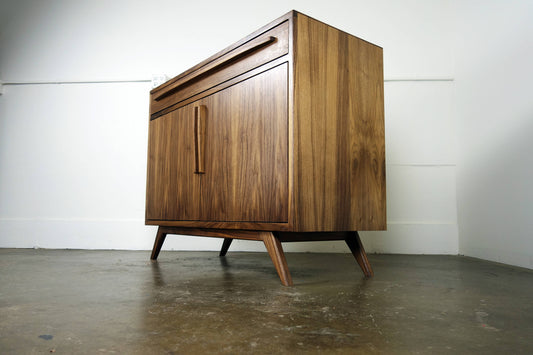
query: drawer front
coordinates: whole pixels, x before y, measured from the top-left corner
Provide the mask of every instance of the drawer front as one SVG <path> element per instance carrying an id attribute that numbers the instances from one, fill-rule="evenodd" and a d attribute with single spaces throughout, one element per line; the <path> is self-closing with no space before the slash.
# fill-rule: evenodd
<path id="1" fill-rule="evenodd" d="M 162 110 L 177 104 L 182 101 L 226 81 L 282 56 L 288 53 L 289 43 L 288 20 L 267 31 L 199 68 L 193 72 L 160 88 L 151 92 L 150 114 L 153 115 Z"/>

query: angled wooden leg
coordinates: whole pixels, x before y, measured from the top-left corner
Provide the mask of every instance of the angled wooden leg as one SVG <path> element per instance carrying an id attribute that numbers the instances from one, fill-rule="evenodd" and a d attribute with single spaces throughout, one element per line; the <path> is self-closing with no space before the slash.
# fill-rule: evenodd
<path id="1" fill-rule="evenodd" d="M 233 238 L 224 238 L 221 250 L 219 256 L 225 256 L 233 240 Z"/>
<path id="2" fill-rule="evenodd" d="M 369 262 L 358 233 L 357 230 L 353 232 L 347 232 L 345 239 L 346 242 L 366 277 L 373 277 L 373 271 Z"/>
<path id="3" fill-rule="evenodd" d="M 163 227 L 159 226 L 157 234 L 155 240 L 151 256 L 151 260 L 156 260 L 159 254 L 166 237 L 167 233 Z"/>
<path id="4" fill-rule="evenodd" d="M 289 272 L 288 267 L 286 260 L 280 241 L 275 237 L 273 233 L 268 232 L 261 233 L 261 237 L 271 258 L 283 285 L 286 286 L 292 286 L 293 284 L 291 276 Z"/>

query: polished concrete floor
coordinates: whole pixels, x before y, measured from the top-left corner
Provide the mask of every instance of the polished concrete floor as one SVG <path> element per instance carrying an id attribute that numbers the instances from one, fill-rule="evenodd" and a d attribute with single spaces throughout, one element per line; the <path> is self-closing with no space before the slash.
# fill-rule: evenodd
<path id="1" fill-rule="evenodd" d="M 149 252 L 102 251 L 28 250 L 0 249 L 0 354 L 109 354 L 253 354 L 297 353 L 473 354 L 533 354 L 533 271 L 463 257 L 435 256 L 369 255 L 376 277 L 366 280 L 350 254 L 287 254 L 295 287 L 282 287 L 267 253 L 230 253 L 223 259 L 213 252 L 162 252 L 157 263 L 149 262 Z"/>

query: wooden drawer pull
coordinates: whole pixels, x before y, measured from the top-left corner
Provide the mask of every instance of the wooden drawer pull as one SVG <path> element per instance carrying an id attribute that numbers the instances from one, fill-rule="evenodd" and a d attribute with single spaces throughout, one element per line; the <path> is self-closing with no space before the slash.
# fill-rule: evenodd
<path id="1" fill-rule="evenodd" d="M 205 174 L 205 145 L 206 123 L 206 112 L 207 114 L 206 106 L 200 105 L 194 108 L 195 123 L 194 124 L 195 146 L 195 174 Z"/>
<path id="2" fill-rule="evenodd" d="M 243 46 L 232 55 L 219 62 L 205 66 L 204 68 L 196 72 L 194 76 L 178 85 L 166 91 L 155 97 L 155 101 L 159 101 L 171 95 L 180 89 L 208 75 L 222 67 L 227 65 L 268 45 L 275 42 L 278 38 L 271 36 L 262 38 L 258 41 L 249 43 Z"/>

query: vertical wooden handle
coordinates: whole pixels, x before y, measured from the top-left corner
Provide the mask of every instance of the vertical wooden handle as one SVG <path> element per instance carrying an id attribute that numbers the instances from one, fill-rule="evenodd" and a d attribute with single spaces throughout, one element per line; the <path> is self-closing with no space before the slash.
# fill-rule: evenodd
<path id="1" fill-rule="evenodd" d="M 195 144 L 195 174 L 205 174 L 205 161 L 204 163 L 205 155 L 205 144 L 206 122 L 206 115 L 207 111 L 205 105 L 199 105 L 194 108 L 195 122 L 194 126 Z"/>

